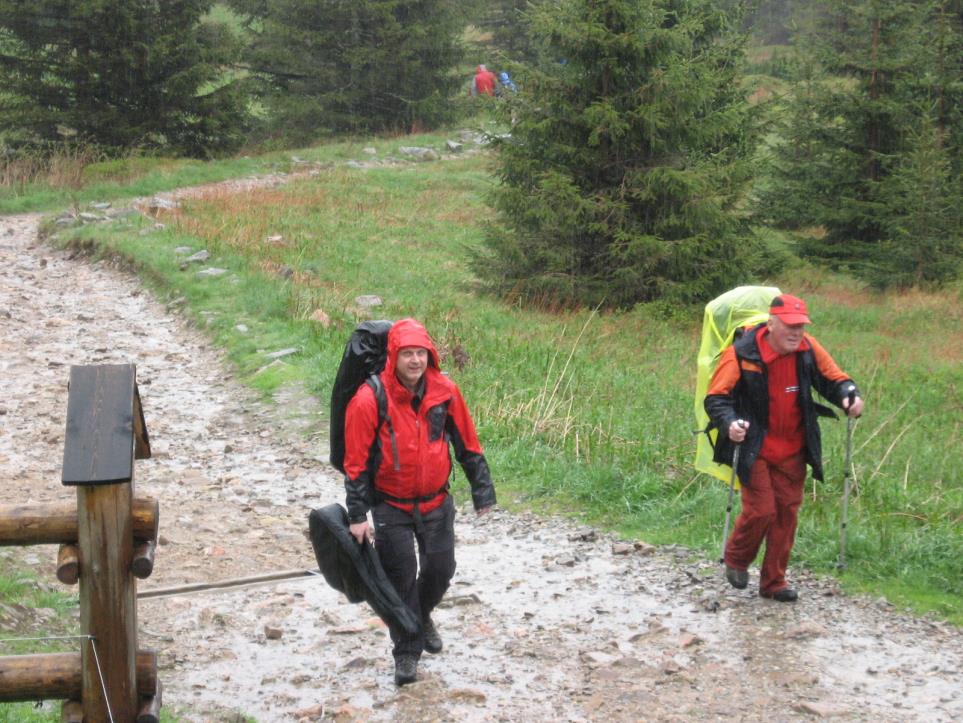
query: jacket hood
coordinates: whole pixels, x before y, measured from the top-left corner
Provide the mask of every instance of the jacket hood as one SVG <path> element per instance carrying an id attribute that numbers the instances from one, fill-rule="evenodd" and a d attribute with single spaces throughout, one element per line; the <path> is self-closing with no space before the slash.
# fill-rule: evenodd
<path id="1" fill-rule="evenodd" d="M 408 347 L 421 347 L 427 349 L 429 354 L 428 366 L 440 370 L 440 357 L 432 340 L 424 326 L 414 319 L 406 318 L 394 323 L 388 333 L 387 348 L 387 358 L 385 368 L 386 375 L 390 378 L 394 379 L 398 353 L 401 348 Z"/>

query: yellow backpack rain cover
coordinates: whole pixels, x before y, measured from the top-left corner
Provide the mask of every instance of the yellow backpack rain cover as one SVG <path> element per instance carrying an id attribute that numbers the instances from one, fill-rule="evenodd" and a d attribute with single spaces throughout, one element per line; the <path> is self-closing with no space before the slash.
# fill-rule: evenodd
<path id="1" fill-rule="evenodd" d="M 718 464 L 713 461 L 713 446 L 718 432 L 714 429 L 707 435 L 702 433 L 709 421 L 703 403 L 710 381 L 723 352 L 733 341 L 735 331 L 742 327 L 754 325 L 767 320 L 769 306 L 773 298 L 781 293 L 777 287 L 741 286 L 724 293 L 707 304 L 705 308 L 701 344 L 697 359 L 697 376 L 694 406 L 696 427 L 699 431 L 694 465 L 696 470 L 715 476 L 728 484 L 731 477 L 731 466 Z"/>

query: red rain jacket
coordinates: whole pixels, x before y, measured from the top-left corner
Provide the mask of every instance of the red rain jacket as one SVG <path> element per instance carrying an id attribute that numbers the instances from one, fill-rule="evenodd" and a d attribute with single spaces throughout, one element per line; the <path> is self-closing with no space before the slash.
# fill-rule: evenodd
<path id="1" fill-rule="evenodd" d="M 474 507 L 478 509 L 494 505 L 495 495 L 489 469 L 472 420 L 458 386 L 440 371 L 439 355 L 425 328 L 414 319 L 404 319 L 395 323 L 389 332 L 386 367 L 380 376 L 388 401 L 388 415 L 379 430 L 378 408 L 374 392 L 368 384 L 361 385 L 346 409 L 344 466 L 349 520 L 353 523 L 365 519 L 368 510 L 382 500 L 410 513 L 418 503 L 421 514 L 437 508 L 444 502 L 452 466 L 449 450 L 449 442 L 471 485 Z M 421 347 L 428 350 L 429 360 L 424 376 L 423 396 L 416 410 L 412 404 L 414 396 L 395 376 L 398 351 L 404 347 Z M 397 469 L 393 453 L 392 429 L 397 447 Z"/>
<path id="2" fill-rule="evenodd" d="M 474 77 L 474 87 L 477 95 L 484 95 L 495 96 L 496 78 L 493 72 L 485 69 L 480 65 L 476 69 L 476 74 Z"/>

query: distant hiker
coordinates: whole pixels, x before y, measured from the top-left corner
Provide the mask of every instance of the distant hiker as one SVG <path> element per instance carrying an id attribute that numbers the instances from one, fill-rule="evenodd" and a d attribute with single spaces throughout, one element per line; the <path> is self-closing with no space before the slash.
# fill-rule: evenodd
<path id="1" fill-rule="evenodd" d="M 517 86 L 512 80 L 507 72 L 502 71 L 499 76 L 499 89 L 513 93 L 517 92 Z"/>
<path id="2" fill-rule="evenodd" d="M 766 549 L 760 572 L 759 595 L 782 602 L 794 602 L 799 594 L 787 584 L 785 576 L 796 530 L 798 510 L 802 502 L 807 463 L 812 467 L 814 479 L 822 480 L 821 441 L 817 416 L 836 417 L 832 410 L 813 401 L 812 389 L 853 417 L 859 417 L 864 407 L 855 383 L 838 366 L 817 340 L 803 331 L 811 323 L 804 300 L 782 293 L 771 301 L 768 321 L 749 328 L 724 352 L 707 390 L 704 405 L 713 426 L 719 430 L 713 459 L 720 464 L 732 464 L 734 445 L 742 444 L 736 471 L 741 485 L 742 509 L 724 549 L 725 576 L 732 586 L 743 590 L 748 584 L 748 569 L 764 540 Z"/>
<path id="3" fill-rule="evenodd" d="M 489 71 L 484 64 L 479 64 L 476 69 L 476 73 L 472 81 L 470 92 L 471 96 L 480 96 L 485 95 L 494 97 L 495 93 L 497 80 L 493 72 Z"/>
<path id="4" fill-rule="evenodd" d="M 474 507 L 478 516 L 487 512 L 496 502 L 490 471 L 471 418 L 458 386 L 441 372 L 438 353 L 424 326 L 412 319 L 404 319 L 391 326 L 387 339 L 387 361 L 380 375 L 388 406 L 379 413 L 378 397 L 370 384 L 362 385 L 348 405 L 345 420 L 345 455 L 344 460 L 346 500 L 351 533 L 360 543 L 373 537 L 366 515 L 370 509 L 374 524 L 374 541 L 383 569 L 403 600 L 422 623 L 421 635 L 410 636 L 391 626 L 396 685 L 411 683 L 417 678 L 417 664 L 422 652 L 439 653 L 444 646 L 430 615 L 441 600 L 455 572 L 454 541 L 454 504 L 447 490 L 452 466 L 448 443 L 454 447 L 456 457 L 471 484 Z"/>

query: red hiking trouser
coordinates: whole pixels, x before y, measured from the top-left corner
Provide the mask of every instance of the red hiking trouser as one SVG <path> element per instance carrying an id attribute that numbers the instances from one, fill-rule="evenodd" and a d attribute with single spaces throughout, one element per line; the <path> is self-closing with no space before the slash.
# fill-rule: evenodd
<path id="1" fill-rule="evenodd" d="M 800 453 L 778 463 L 773 463 L 761 458 L 757 459 L 750 470 L 749 484 L 741 487 L 742 508 L 726 546 L 725 565 L 740 570 L 746 570 L 756 557 L 763 540 L 767 544 L 760 572 L 760 593 L 770 595 L 787 587 L 785 577 L 797 525 L 798 511 L 803 499 L 806 466 L 804 454 Z"/>

